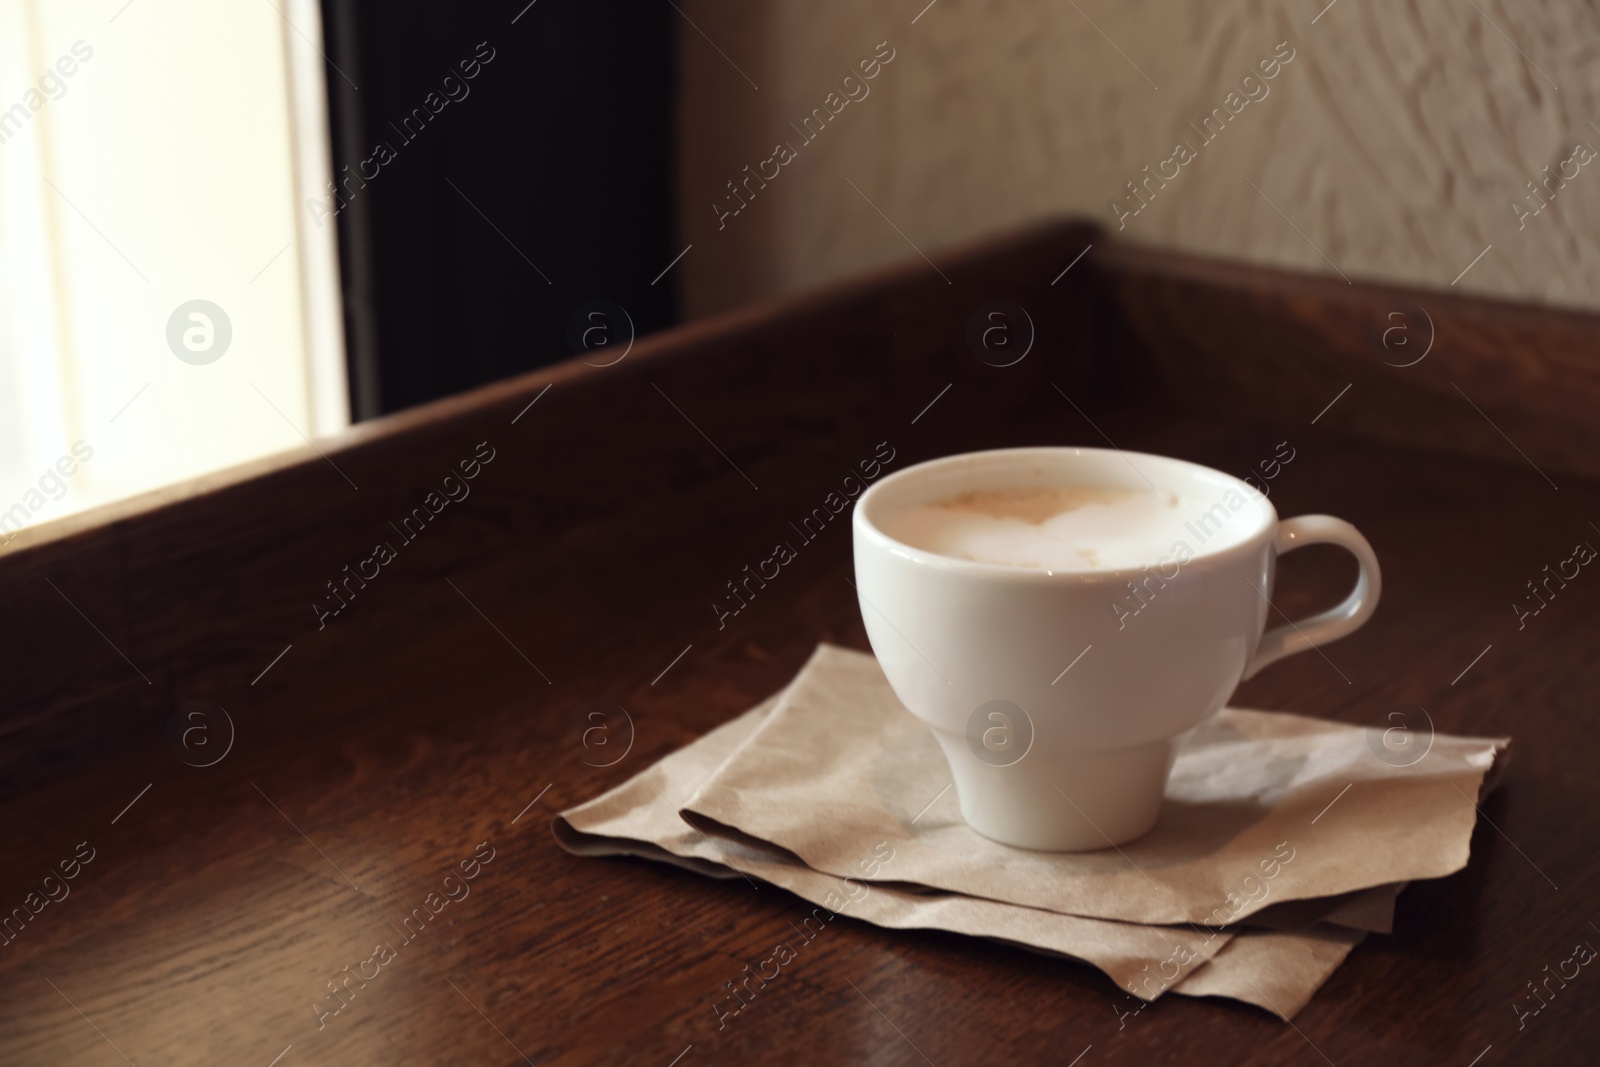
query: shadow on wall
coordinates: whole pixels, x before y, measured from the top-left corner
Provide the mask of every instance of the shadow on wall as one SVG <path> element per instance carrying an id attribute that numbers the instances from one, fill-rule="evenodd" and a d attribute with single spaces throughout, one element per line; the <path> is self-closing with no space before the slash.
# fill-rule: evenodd
<path id="1" fill-rule="evenodd" d="M 643 334 L 677 322 L 676 275 L 662 271 L 682 249 L 672 231 L 674 64 L 679 19 L 668 4 L 594 0 L 581 4 L 446 5 L 370 0 L 323 0 L 328 52 L 337 194 L 310 208 L 316 221 L 339 226 L 354 415 L 359 419 L 390 412 L 580 354 L 568 336 L 583 304 L 604 301 L 624 311 L 615 325 Z"/>

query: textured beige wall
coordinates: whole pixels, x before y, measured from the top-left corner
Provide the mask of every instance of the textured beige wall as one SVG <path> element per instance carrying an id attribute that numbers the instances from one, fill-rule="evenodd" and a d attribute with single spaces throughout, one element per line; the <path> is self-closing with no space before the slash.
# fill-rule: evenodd
<path id="1" fill-rule="evenodd" d="M 1307 0 L 938 0 L 924 11 L 925 0 L 682 0 L 679 204 L 688 252 L 681 265 L 690 315 L 700 315 L 916 255 L 910 242 L 937 261 L 940 247 L 1046 216 L 1081 212 L 1139 242 L 1293 268 L 1446 287 L 1491 243 L 1456 288 L 1588 308 L 1600 303 L 1600 159 L 1581 163 L 1600 142 L 1600 10 L 1574 0 Z M 886 40 L 895 57 L 807 144 L 792 127 L 840 87 L 845 74 Z M 1138 215 L 1122 219 L 1111 205 L 1147 167 L 1177 172 Z M 1519 217 L 1510 202 L 1539 206 L 1526 184 L 1563 169 L 1570 178 L 1541 212 Z M 736 216 L 726 182 L 745 178 L 744 166 L 777 173 Z M 1265 84 L 1240 80 L 1285 40 L 1295 56 Z M 1229 105 L 1241 109 L 1207 145 L 1188 124 Z M 787 164 L 765 163 L 780 141 L 797 149 Z M 1191 161 L 1166 163 L 1181 140 L 1198 151 Z"/>

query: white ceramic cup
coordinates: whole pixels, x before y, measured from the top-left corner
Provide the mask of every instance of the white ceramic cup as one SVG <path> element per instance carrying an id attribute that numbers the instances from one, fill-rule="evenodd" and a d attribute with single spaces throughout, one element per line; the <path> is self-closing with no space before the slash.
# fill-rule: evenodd
<path id="1" fill-rule="evenodd" d="M 977 831 L 1002 843 L 1039 850 L 1070 851 L 1103 848 L 1139 837 L 1156 825 L 1179 737 L 1218 711 L 1240 682 L 1276 660 L 1348 635 L 1371 617 L 1380 596 L 1380 567 L 1371 546 L 1351 524 L 1330 516 L 1310 515 L 1280 521 L 1269 500 L 1239 478 L 1169 457 L 1087 448 L 1026 448 L 956 455 L 916 465 L 884 478 L 860 496 L 853 517 L 854 560 L 861 611 L 874 653 L 900 701 L 932 729 L 950 766 L 964 819 Z M 1207 505 L 1186 529 L 1187 562 L 1175 551 L 1138 569 L 1056 572 L 957 559 L 910 547 L 884 533 L 884 515 L 972 490 L 1061 486 L 1169 491 Z M 1337 544 L 1356 556 L 1361 572 L 1353 591 L 1334 609 L 1267 631 L 1277 555 L 1317 542 Z M 1216 535 L 1223 522 L 1248 524 L 1248 534 L 1230 527 L 1226 540 Z"/>

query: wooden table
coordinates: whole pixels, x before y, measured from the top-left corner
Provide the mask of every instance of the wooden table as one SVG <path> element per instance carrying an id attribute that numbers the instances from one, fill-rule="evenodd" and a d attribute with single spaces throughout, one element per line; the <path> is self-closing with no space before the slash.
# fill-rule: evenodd
<path id="1" fill-rule="evenodd" d="M 1520 627 L 1513 605 L 1580 540 L 1600 544 L 1592 317 L 1188 260 L 1116 244 L 1084 225 L 1060 224 L 939 257 L 948 285 L 923 263 L 643 340 L 615 367 L 565 365 L 358 428 L 333 445 L 18 539 L 0 560 L 4 711 L 0 715 L 1 907 L 56 894 L 0 951 L 0 1062 L 8 1064 L 371 1064 L 1038 1063 L 1472 1063 L 1576 1062 L 1598 1035 L 1600 978 L 1583 972 L 1520 1028 L 1512 1006 L 1584 941 L 1599 946 L 1595 634 L 1600 577 L 1581 572 Z M 1273 667 L 1242 688 L 1234 703 L 1365 723 L 1422 706 L 1440 731 L 1515 737 L 1505 785 L 1485 804 L 1467 870 L 1402 894 L 1394 937 L 1369 937 L 1290 1026 L 1235 1002 L 1165 997 L 1119 1030 L 1116 989 L 1091 968 L 959 937 L 838 922 L 723 1030 L 710 1005 L 806 909 L 790 894 L 632 860 L 574 859 L 553 843 L 550 816 L 619 782 L 785 683 L 820 639 L 866 648 L 851 586 L 848 529 L 836 523 L 720 629 L 712 600 L 881 441 L 895 451 L 890 469 L 958 449 L 1026 443 L 1102 445 L 1106 440 L 1247 473 L 1287 441 L 1295 456 L 1270 485 L 1281 514 L 1326 510 L 1365 530 L 1385 565 L 1384 601 L 1374 621 L 1352 638 Z M 1285 559 L 1277 604 L 1293 616 L 1335 599 L 1354 571 L 1333 549 L 1312 549 Z M 1038 337 L 1021 363 L 993 367 L 967 344 L 972 313 L 994 299 L 1025 307 Z M 493 453 L 470 481 L 408 540 L 395 528 L 464 460 Z M 332 580 L 350 582 L 342 611 L 330 610 Z M 605 756 L 585 728 L 607 723 Z"/>

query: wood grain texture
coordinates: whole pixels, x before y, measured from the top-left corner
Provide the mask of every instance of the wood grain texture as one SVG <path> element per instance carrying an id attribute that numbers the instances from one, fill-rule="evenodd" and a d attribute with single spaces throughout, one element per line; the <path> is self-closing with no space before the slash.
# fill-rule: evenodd
<path id="1" fill-rule="evenodd" d="M 1193 405 L 1244 415 L 1261 413 L 1290 422 L 1313 419 L 1349 385 L 1350 389 L 1326 419 L 1350 433 L 1398 444 L 1460 452 L 1554 476 L 1563 470 L 1600 475 L 1593 414 L 1600 406 L 1600 366 L 1593 357 L 1600 316 L 1434 292 L 1366 284 L 1346 285 L 1330 279 L 1103 242 L 1091 255 L 1143 350 L 1154 360 L 1153 377 Z"/>
<path id="2" fill-rule="evenodd" d="M 1089 388 L 1096 319 L 1089 311 L 1090 276 L 1049 289 L 1061 246 L 1083 247 L 1081 223 L 990 243 L 949 264 L 946 280 L 920 262 L 829 290 L 646 339 L 620 364 L 601 369 L 574 362 L 361 427 L 291 461 L 263 464 L 265 473 L 182 499 L 132 503 L 74 520 L 63 538 L 45 525 L 25 532 L 0 563 L 0 583 L 12 608 L 0 625 L 12 663 L 0 724 L 0 784 L 11 791 L 160 731 L 173 705 L 187 699 L 250 700 L 250 681 L 288 644 L 296 645 L 283 664 L 308 672 L 388 652 L 410 626 L 409 611 L 482 625 L 463 593 L 488 614 L 515 589 L 573 613 L 627 616 L 677 589 L 700 588 L 706 618 L 717 587 L 771 550 L 772 539 L 809 510 L 884 439 L 902 450 L 900 464 L 959 440 L 976 442 L 1015 432 L 997 421 L 1000 413 L 1048 410 L 1050 377 L 1072 392 Z M 1033 307 L 1040 339 L 1036 355 L 1003 371 L 983 364 L 966 347 L 966 327 L 973 310 L 998 298 Z M 498 456 L 408 545 L 395 527 L 483 443 Z M 676 538 L 724 535 L 749 530 L 717 579 L 659 565 Z M 342 613 L 319 630 L 313 600 L 336 604 L 325 583 L 342 582 L 382 540 L 399 555 Z M 946 387 L 969 403 L 970 419 L 942 442 L 908 426 Z"/>
<path id="3" fill-rule="evenodd" d="M 1556 492 L 1530 468 L 1352 436 L 1355 390 L 1326 416 L 1250 397 L 1227 409 L 1146 376 L 1167 358 L 1141 346 L 1132 268 L 1116 263 L 1048 285 L 1085 232 L 1062 228 L 978 249 L 948 268 L 949 287 L 924 265 L 643 343 L 617 368 L 563 367 L 399 417 L 329 452 L 362 488 L 353 491 L 318 457 L 0 558 L 6 691 L 3 907 L 18 906 L 84 840 L 96 858 L 0 952 L 0 1062 L 27 1064 L 246 1063 L 561 1063 L 1004 1062 L 1103 1063 L 1471 1062 L 1573 1062 L 1597 1038 L 1586 974 L 1519 1029 L 1511 1004 L 1588 939 L 1596 873 L 1595 619 L 1600 583 L 1584 572 L 1520 629 L 1510 604 L 1600 522 L 1600 482 L 1565 476 Z M 1274 666 L 1242 688 L 1235 702 L 1366 723 L 1422 706 L 1440 731 L 1515 737 L 1505 785 L 1487 804 L 1466 871 L 1401 895 L 1394 937 L 1369 937 L 1291 1027 L 1232 1003 L 1165 998 L 1119 1030 L 1116 992 L 1092 969 L 957 937 L 837 922 L 723 1030 L 710 1004 L 806 910 L 792 895 L 637 861 L 575 859 L 547 831 L 552 813 L 615 784 L 783 685 L 821 639 L 864 649 L 843 524 L 830 525 L 721 629 L 711 601 L 881 441 L 897 450 L 890 469 L 951 450 L 1016 443 L 1103 445 L 1105 439 L 1246 474 L 1288 440 L 1296 455 L 1270 487 L 1282 515 L 1324 510 L 1358 524 L 1384 560 L 1385 597 L 1376 619 L 1352 638 Z M 497 456 L 323 631 L 309 599 L 484 439 Z M 1039 348 L 1015 368 L 987 367 L 964 346 L 970 308 L 997 295 L 1025 304 L 1041 323 Z M 186 766 L 164 735 L 174 704 L 192 697 L 222 704 L 236 728 L 229 754 L 211 767 Z M 1354 565 L 1316 547 L 1282 561 L 1277 606 L 1298 617 L 1338 598 Z M 320 1025 L 316 1007 L 383 942 L 394 954 Z M 441 904 L 445 878 L 486 841 L 494 851 L 462 899 Z M 150 680 L 149 686 L 44 580 L 48 576 Z M 1164 276 L 1152 263 L 1146 319 L 1162 317 Z M 1328 291 L 1277 299 L 1318 316 Z M 600 707 L 612 749 L 584 742 Z M 420 907 L 428 920 L 409 943 L 397 928 Z"/>

